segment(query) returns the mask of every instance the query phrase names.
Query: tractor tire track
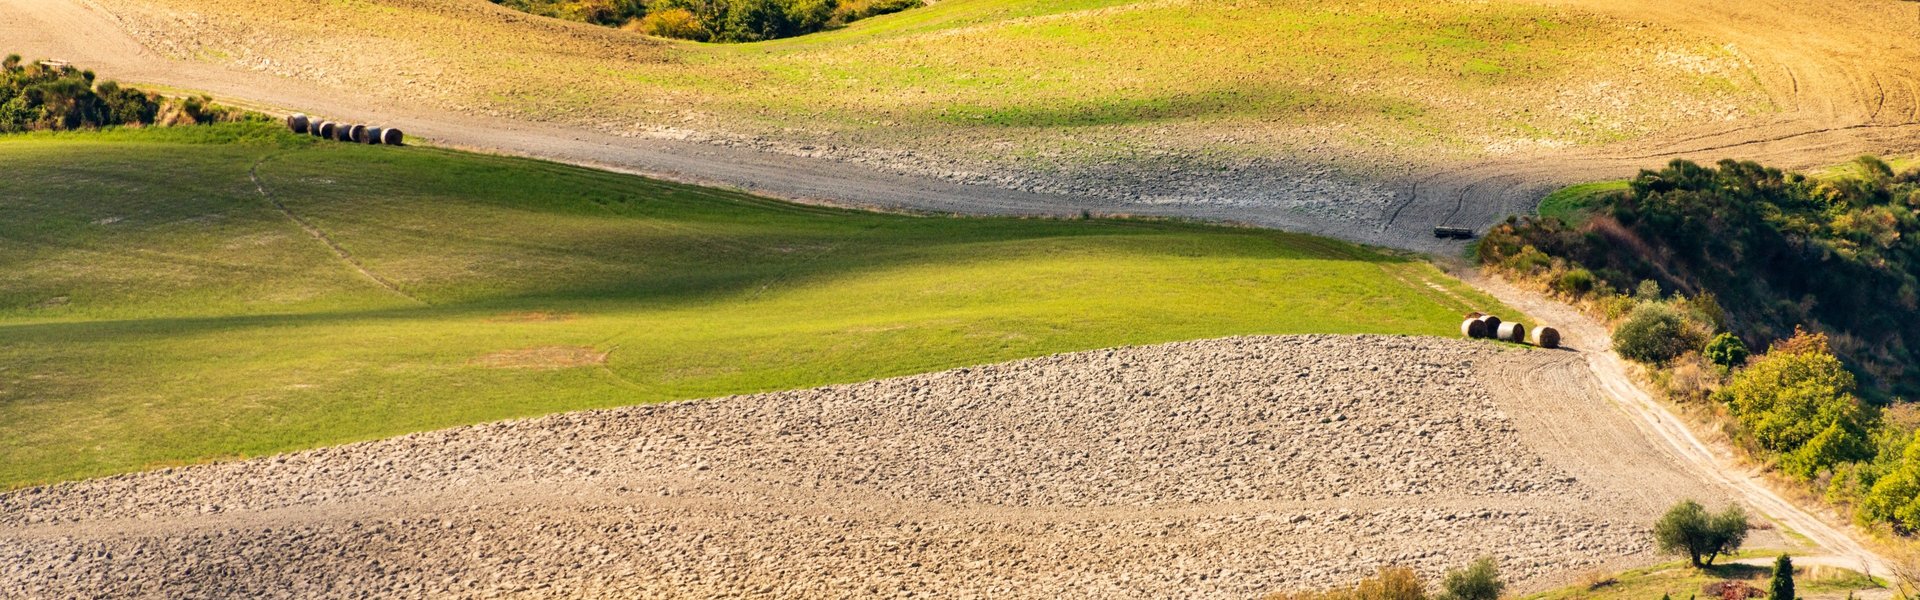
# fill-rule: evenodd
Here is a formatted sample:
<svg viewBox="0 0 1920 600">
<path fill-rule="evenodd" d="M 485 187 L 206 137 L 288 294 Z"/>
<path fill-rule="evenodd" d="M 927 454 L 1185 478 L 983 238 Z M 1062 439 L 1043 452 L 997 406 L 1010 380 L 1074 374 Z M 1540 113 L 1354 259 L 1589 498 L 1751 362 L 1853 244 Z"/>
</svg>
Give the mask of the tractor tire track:
<svg viewBox="0 0 1920 600">
<path fill-rule="evenodd" d="M 406 292 L 394 283 L 380 276 L 369 269 L 349 251 L 321 229 L 295 213 L 266 188 L 258 175 L 259 166 L 277 155 L 266 155 L 255 161 L 248 171 L 249 177 L 260 196 L 285 217 L 303 230 L 306 234 L 327 247 L 339 261 L 364 278 L 390 293 L 420 305 L 430 305 L 423 300 Z"/>
</svg>

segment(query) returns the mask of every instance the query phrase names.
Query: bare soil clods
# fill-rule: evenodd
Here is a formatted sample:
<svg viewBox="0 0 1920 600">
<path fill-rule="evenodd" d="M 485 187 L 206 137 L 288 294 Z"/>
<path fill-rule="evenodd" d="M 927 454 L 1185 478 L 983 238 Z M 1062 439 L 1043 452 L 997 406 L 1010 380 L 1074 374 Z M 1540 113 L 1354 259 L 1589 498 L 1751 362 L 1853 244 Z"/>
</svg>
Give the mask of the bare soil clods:
<svg viewBox="0 0 1920 600">
<path fill-rule="evenodd" d="M 1087 352 L 828 388 L 579 413 L 466 427 L 259 459 L 114 477 L 0 494 L 0 597 L 575 597 L 614 592 L 631 596 L 861 596 L 934 593 L 949 597 L 1236 597 L 1343 581 L 1383 564 L 1408 564 L 1432 574 L 1481 554 L 1494 554 L 1523 589 L 1539 588 L 1606 563 L 1647 559 L 1646 523 L 1675 498 L 1726 501 L 1635 432 L 1633 424 L 1596 394 L 1577 353 L 1509 350 L 1478 343 L 1427 338 L 1301 336 L 1227 339 Z"/>
</svg>

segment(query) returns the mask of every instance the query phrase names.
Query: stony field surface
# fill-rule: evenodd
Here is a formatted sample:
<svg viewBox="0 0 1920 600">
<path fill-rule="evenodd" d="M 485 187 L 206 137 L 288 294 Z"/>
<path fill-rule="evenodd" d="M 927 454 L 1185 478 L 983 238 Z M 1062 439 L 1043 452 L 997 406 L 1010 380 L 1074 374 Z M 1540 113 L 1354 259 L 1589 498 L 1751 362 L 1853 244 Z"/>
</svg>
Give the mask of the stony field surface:
<svg viewBox="0 0 1920 600">
<path fill-rule="evenodd" d="M 1726 501 L 1652 446 L 1593 389 L 1578 354 L 1429 338 L 1296 336 L 1236 338 L 1095 351 L 826 388 L 567 414 L 459 428 L 246 461 L 170 469 L 0 494 L 0 597 L 329 598 L 506 597 L 1252 597 L 1268 591 L 1341 584 L 1385 564 L 1406 564 L 1431 575 L 1490 553 L 1522 590 L 1556 584 L 1591 569 L 1651 560 L 1646 524 L 1674 498 Z"/>
</svg>

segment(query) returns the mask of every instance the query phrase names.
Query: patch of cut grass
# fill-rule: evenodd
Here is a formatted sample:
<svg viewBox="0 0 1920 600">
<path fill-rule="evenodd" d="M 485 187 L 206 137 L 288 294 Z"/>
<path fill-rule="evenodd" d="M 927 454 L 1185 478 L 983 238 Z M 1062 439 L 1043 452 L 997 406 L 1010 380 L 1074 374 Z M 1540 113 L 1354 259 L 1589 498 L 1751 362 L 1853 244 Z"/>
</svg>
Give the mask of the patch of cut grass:
<svg viewBox="0 0 1920 600">
<path fill-rule="evenodd" d="M 1625 180 L 1577 184 L 1562 188 L 1550 194 L 1542 200 L 1537 208 L 1537 213 L 1544 217 L 1556 217 L 1571 224 L 1583 221 L 1599 198 L 1609 194 L 1626 190 L 1629 185 Z"/>
<path fill-rule="evenodd" d="M 559 411 L 818 386 L 1077 350 L 1231 335 L 1321 332 L 1449 335 L 1465 310 L 1508 311 L 1426 264 L 1331 240 L 1271 231 L 1157 221 L 918 217 L 823 208 L 535 161 L 424 148 L 315 143 L 256 124 L 204 130 L 139 130 L 0 138 L 0 299 L 0 488 L 377 438 L 412 431 Z M 283 205 L 352 256 L 348 263 L 260 195 L 248 173 L 256 167 L 260 182 Z"/>
</svg>

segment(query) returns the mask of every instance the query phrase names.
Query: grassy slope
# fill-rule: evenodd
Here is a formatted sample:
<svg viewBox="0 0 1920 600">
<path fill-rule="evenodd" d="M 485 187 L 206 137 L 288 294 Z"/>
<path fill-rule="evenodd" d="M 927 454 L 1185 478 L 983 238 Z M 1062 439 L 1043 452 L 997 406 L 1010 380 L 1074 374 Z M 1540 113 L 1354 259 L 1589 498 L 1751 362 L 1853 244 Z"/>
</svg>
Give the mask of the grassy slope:
<svg viewBox="0 0 1920 600">
<path fill-rule="evenodd" d="M 1584 583 L 1528 596 L 1526 600 L 1652 600 L 1665 597 L 1677 600 L 1706 596 L 1702 591 L 1705 586 L 1720 580 L 1738 579 L 1762 590 L 1768 589 L 1772 567 L 1735 564 L 1727 564 L 1724 557 L 1721 564 L 1704 569 L 1691 568 L 1683 560 L 1624 572 L 1592 582 Z M 1883 587 L 1882 583 L 1855 571 L 1832 567 L 1799 565 L 1795 568 L 1796 596 L 1811 600 L 1841 600 L 1856 592 L 1869 592 Z M 1747 551 L 1737 557 L 1769 559 L 1777 556 L 1777 552 Z"/>
<path fill-rule="evenodd" d="M 236 0 L 108 0 L 109 4 L 161 30 L 178 29 L 181 12 L 231 15 L 162 46 L 193 48 L 201 59 L 250 64 L 266 56 L 286 65 L 311 65 L 360 90 L 391 90 L 396 95 L 618 127 L 654 125 L 765 134 L 831 143 L 868 142 L 995 160 L 1013 154 L 1087 161 L 1123 156 L 1137 146 L 1261 153 L 1336 150 L 1423 160 L 1435 152 L 1472 154 L 1541 143 L 1584 143 L 1629 137 L 1726 112 L 1768 110 L 1742 62 L 1718 43 L 1572 9 L 1505 0 L 1361 0 L 1333 3 L 1303 0 L 945 0 L 931 6 L 859 22 L 840 30 L 763 43 L 707 45 L 667 41 L 581 24 L 539 19 L 461 0 L 377 0 L 316 6 L 311 2 Z M 273 40 L 312 38 L 326 44 L 274 45 Z M 350 33 L 336 30 L 335 22 L 361 23 Z M 340 70 L 339 64 L 391 66 Z"/>
<path fill-rule="evenodd" d="M 1607 181 L 1576 184 L 1559 189 L 1542 199 L 1536 210 L 1537 214 L 1548 217 L 1557 217 L 1569 223 L 1581 221 L 1600 197 L 1606 194 L 1628 190 L 1628 182 L 1624 180 Z"/>
<path fill-rule="evenodd" d="M 1283 233 L 1158 222 L 909 217 L 796 206 L 745 195 L 537 162 L 436 150 L 317 143 L 254 125 L 207 129 L 26 136 L 0 140 L 0 307 L 0 488 L 220 457 L 251 455 L 552 411 L 821 385 L 1080 349 L 1247 333 L 1348 332 L 1448 334 L 1460 312 L 1493 304 L 1422 263 L 1399 260 L 1333 241 Z M 255 164 L 265 187 L 405 296 L 361 276 L 261 197 L 247 174 Z"/>
</svg>

